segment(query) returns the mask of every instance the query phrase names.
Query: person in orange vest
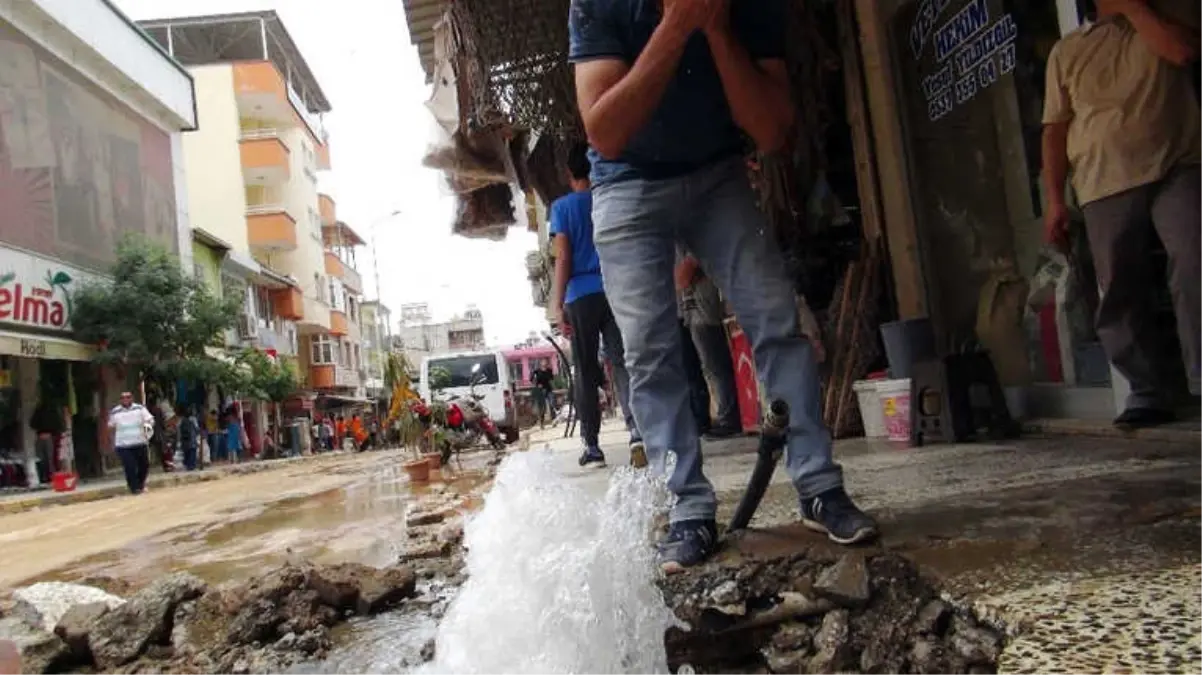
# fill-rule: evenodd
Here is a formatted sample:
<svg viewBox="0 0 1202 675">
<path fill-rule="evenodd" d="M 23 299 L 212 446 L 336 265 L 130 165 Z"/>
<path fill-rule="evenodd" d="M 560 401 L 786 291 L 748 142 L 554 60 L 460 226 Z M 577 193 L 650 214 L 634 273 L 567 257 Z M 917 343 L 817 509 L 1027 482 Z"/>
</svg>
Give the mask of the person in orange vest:
<svg viewBox="0 0 1202 675">
<path fill-rule="evenodd" d="M 356 450 L 361 451 L 365 448 L 365 442 L 367 438 L 367 434 L 365 430 L 360 417 L 356 414 L 352 418 L 350 426 L 353 439 L 355 444 Z"/>
<path fill-rule="evenodd" d="M 346 436 L 347 430 L 347 425 L 345 419 L 341 416 L 336 417 L 335 430 L 335 449 L 341 449 L 343 444 L 343 440 Z"/>
</svg>

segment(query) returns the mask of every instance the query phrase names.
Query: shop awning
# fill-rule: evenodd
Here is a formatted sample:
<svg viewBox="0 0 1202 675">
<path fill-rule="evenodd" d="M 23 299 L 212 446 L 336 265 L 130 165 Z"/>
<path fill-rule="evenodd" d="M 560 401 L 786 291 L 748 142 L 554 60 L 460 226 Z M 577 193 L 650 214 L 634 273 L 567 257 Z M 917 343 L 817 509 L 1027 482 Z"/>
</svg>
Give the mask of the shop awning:
<svg viewBox="0 0 1202 675">
<path fill-rule="evenodd" d="M 261 273 L 261 265 L 251 257 L 234 249 L 230 249 L 226 254 L 222 261 L 222 268 L 237 276 L 244 278 Z"/>
<path fill-rule="evenodd" d="M 96 352 L 95 347 L 70 339 L 5 331 L 0 331 L 0 354 L 30 358 L 78 361 L 91 361 Z"/>
</svg>

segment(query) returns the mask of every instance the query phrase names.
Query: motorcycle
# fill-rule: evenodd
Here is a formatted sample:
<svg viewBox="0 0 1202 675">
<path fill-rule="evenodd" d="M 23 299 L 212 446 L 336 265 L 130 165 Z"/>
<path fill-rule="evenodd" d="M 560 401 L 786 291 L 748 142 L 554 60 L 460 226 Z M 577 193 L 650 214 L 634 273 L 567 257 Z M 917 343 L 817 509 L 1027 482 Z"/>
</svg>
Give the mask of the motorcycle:
<svg viewBox="0 0 1202 675">
<path fill-rule="evenodd" d="M 420 399 L 411 400 L 408 404 L 411 411 L 421 424 L 433 450 L 439 451 L 445 464 L 453 454 L 476 446 L 483 437 L 494 450 L 502 450 L 507 444 L 490 415 L 489 411 L 481 402 L 484 397 L 475 393 L 474 386 L 484 379 L 477 365 L 474 369 L 468 396 L 455 396 L 443 403 L 428 404 Z"/>
</svg>

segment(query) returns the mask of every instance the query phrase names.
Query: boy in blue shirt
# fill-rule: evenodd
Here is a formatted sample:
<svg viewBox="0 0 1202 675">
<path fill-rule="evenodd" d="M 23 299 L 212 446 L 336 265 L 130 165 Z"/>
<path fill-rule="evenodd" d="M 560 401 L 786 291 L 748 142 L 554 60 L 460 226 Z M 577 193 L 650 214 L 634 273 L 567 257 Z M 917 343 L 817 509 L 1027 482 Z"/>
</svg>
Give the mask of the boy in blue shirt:
<svg viewBox="0 0 1202 675">
<path fill-rule="evenodd" d="M 661 565 L 667 573 L 703 562 L 717 548 L 716 495 L 704 473 L 696 424 L 690 411 L 677 322 L 673 269 L 678 244 L 695 255 L 733 309 L 752 345 L 759 376 L 770 399 L 784 400 L 792 412 L 786 466 L 797 492 L 802 524 L 846 545 L 875 537 L 877 524 L 857 507 L 844 490 L 841 467 L 833 461 L 831 437 L 821 418 L 819 379 L 814 347 L 801 335 L 794 288 L 751 187 L 744 162 L 744 133 L 761 152 L 774 152 L 786 146 L 795 117 L 785 59 L 786 0 L 573 0 L 569 15 L 569 59 L 574 65 L 579 110 L 591 145 L 596 244 L 612 309 L 624 340 L 632 385 L 631 402 L 651 460 L 659 467 L 670 450 L 678 460 L 667 484 L 677 497 L 667 537 L 660 544 Z"/>
<path fill-rule="evenodd" d="M 598 441 L 601 414 L 598 391 L 605 379 L 597 357 L 601 349 L 612 366 L 615 389 L 630 435 L 631 463 L 638 468 L 646 465 L 646 455 L 629 406 L 629 378 L 625 367 L 622 339 L 605 294 L 597 252 L 593 244 L 592 200 L 587 147 L 580 143 L 570 151 L 568 159 L 569 179 L 572 191 L 552 203 L 550 215 L 550 235 L 554 237 L 556 318 L 561 331 L 571 338 L 575 375 L 575 402 L 584 449 L 579 461 L 581 466 L 605 466 L 605 458 Z"/>
</svg>

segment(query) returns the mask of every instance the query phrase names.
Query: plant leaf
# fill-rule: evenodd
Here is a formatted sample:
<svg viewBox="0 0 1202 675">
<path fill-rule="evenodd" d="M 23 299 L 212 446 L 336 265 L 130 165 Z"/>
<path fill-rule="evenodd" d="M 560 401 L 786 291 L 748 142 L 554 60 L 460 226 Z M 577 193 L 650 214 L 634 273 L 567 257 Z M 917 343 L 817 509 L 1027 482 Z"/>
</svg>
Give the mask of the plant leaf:
<svg viewBox="0 0 1202 675">
<path fill-rule="evenodd" d="M 15 273 L 10 272 L 0 276 L 0 286 L 6 285 L 15 279 Z"/>
<path fill-rule="evenodd" d="M 54 276 L 52 280 L 52 285 L 64 285 L 69 283 L 72 281 L 72 277 L 64 271 L 58 271 Z"/>
</svg>

